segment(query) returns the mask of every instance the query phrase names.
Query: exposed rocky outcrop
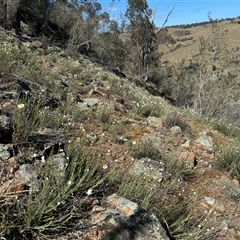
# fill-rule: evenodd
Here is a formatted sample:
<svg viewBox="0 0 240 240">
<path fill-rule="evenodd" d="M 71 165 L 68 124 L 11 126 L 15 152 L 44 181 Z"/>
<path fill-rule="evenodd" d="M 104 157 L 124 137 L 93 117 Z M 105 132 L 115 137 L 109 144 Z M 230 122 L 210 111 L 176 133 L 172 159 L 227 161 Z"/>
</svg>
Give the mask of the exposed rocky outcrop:
<svg viewBox="0 0 240 240">
<path fill-rule="evenodd" d="M 152 240 L 167 240 L 169 239 L 165 231 L 159 222 L 155 215 L 140 208 L 137 204 L 130 201 L 115 194 L 109 196 L 104 200 L 102 204 L 103 208 L 94 207 L 92 216 L 90 217 L 92 224 L 96 224 L 98 227 L 102 227 L 106 232 L 102 239 L 105 240 L 143 240 L 147 239 Z"/>
</svg>

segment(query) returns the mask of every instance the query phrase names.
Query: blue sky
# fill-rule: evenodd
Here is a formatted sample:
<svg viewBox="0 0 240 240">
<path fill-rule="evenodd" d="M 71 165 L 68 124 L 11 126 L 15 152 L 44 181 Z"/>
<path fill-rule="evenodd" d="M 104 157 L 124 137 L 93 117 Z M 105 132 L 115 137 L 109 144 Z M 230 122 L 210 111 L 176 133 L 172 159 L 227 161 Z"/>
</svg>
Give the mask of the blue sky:
<svg viewBox="0 0 240 240">
<path fill-rule="evenodd" d="M 186 24 L 199 22 L 208 21 L 208 12 L 211 12 L 211 16 L 213 19 L 217 19 L 240 16 L 240 0 L 227 0 L 223 1 L 219 0 L 204 0 L 200 1 L 186 0 L 185 1 L 175 0 L 170 1 L 166 0 L 162 0 L 156 1 L 152 0 L 148 1 L 148 5 L 155 10 L 155 23 L 158 27 L 162 25 L 169 11 L 175 6 L 174 10 L 167 23 L 166 26 L 181 24 Z M 117 19 L 120 13 L 124 13 L 126 8 L 127 2 L 126 0 L 115 0 L 114 4 L 111 4 L 111 0 L 99 0 L 102 6 L 103 10 L 107 10 L 112 17 Z"/>
</svg>

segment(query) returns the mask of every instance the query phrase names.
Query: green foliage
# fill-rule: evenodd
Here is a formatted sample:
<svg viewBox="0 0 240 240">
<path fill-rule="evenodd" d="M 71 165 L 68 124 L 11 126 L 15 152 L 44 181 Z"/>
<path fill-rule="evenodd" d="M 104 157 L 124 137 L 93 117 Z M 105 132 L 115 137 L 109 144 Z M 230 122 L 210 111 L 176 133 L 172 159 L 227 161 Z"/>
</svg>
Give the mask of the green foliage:
<svg viewBox="0 0 240 240">
<path fill-rule="evenodd" d="M 108 28 L 108 32 L 106 32 L 99 34 L 93 44 L 93 47 L 95 50 L 97 58 L 105 64 L 114 68 L 121 70 L 125 69 L 128 53 L 129 55 L 129 50 L 122 38 L 122 35 L 125 33 L 120 30 L 120 27 L 117 22 L 108 18 L 103 22 L 103 28 L 106 29 Z"/>
<path fill-rule="evenodd" d="M 118 190 L 118 194 L 124 197 L 140 204 L 141 207 L 154 213 L 159 219 L 163 226 L 167 229 L 169 234 L 174 239 L 183 240 L 198 239 L 196 240 L 206 239 L 210 240 L 214 235 L 205 230 L 210 227 L 211 222 L 214 218 L 207 219 L 207 216 L 198 217 L 188 209 L 188 205 L 191 201 L 191 197 L 186 200 L 181 196 L 181 185 L 179 181 L 180 176 L 189 176 L 190 172 L 186 165 L 180 162 L 175 158 L 168 158 L 166 161 L 166 171 L 172 174 L 170 178 L 159 183 L 152 182 L 145 178 L 130 176 L 124 176 L 121 180 Z M 207 221 L 206 223 L 205 217 Z"/>
<path fill-rule="evenodd" d="M 222 122 L 218 121 L 213 121 L 212 124 L 214 130 L 217 130 L 222 133 L 226 135 L 227 136 L 232 137 L 238 140 L 240 140 L 240 129 L 229 123 Z"/>
<path fill-rule="evenodd" d="M 172 181 L 174 178 L 174 181 L 180 181 L 184 180 L 184 181 L 188 180 L 192 177 L 193 171 L 193 170 L 188 167 L 184 162 L 179 160 L 176 156 L 170 156 L 169 154 L 167 155 L 163 155 L 162 159 L 163 157 L 165 164 L 165 166 L 166 170 L 171 177 Z"/>
<path fill-rule="evenodd" d="M 177 63 L 171 64 L 164 62 L 152 75 L 152 81 L 162 94 L 174 100 L 174 104 L 180 107 L 186 107 L 191 109 L 200 116 L 209 120 L 213 118 L 222 123 L 236 125 L 234 126 L 239 127 L 238 115 L 239 103 L 239 87 L 237 84 L 237 75 L 232 68 L 228 71 L 229 66 L 228 64 L 235 53 L 231 53 L 226 46 L 227 32 L 218 23 L 218 22 L 211 19 L 211 32 L 208 36 L 200 37 L 199 42 L 199 54 L 192 56 L 190 60 L 185 59 Z M 221 70 L 222 66 L 225 70 Z"/>
<path fill-rule="evenodd" d="M 187 121 L 184 121 L 180 113 L 176 111 L 168 113 L 165 117 L 164 115 L 163 122 L 163 126 L 167 128 L 170 128 L 174 126 L 178 126 L 180 127 L 182 131 L 186 131 L 186 132 L 190 131 L 190 128 L 186 122 Z"/>
<path fill-rule="evenodd" d="M 147 180 L 142 178 L 138 178 L 131 176 L 125 176 L 121 181 L 121 183 L 118 189 L 118 193 L 119 195 L 138 203 L 141 203 L 141 207 L 145 209 L 148 209 L 152 203 L 152 201 L 156 192 L 151 190 L 151 186 Z"/>
<path fill-rule="evenodd" d="M 224 184 L 227 188 L 229 190 L 229 194 L 233 199 L 238 200 L 240 199 L 240 188 L 238 184 L 234 183 L 234 181 L 230 180 L 225 183 Z"/>
<path fill-rule="evenodd" d="M 232 145 L 234 146 L 230 146 L 224 150 L 219 154 L 217 162 L 218 166 L 224 169 L 229 172 L 232 176 L 233 177 L 238 179 L 239 181 L 240 179 L 240 149 L 239 145 Z"/>
<path fill-rule="evenodd" d="M 98 167 L 94 161 L 95 158 L 93 154 L 81 144 L 66 150 L 70 157 L 62 172 L 60 173 L 58 168 L 54 168 L 50 163 L 53 156 L 48 159 L 48 163 L 44 165 L 35 165 L 36 171 L 36 177 L 31 187 L 28 195 L 20 196 L 16 198 L 7 198 L 7 196 L 2 196 L 0 203 L 0 232 L 1 236 L 7 236 L 11 239 L 32 239 L 41 233 L 52 233 L 69 226 L 73 224 L 75 217 L 84 218 L 86 211 L 87 201 L 88 195 L 85 193 L 90 189 L 94 189 L 104 181 L 105 177 L 98 171 Z M 74 201 L 78 201 L 78 204 L 74 204 Z"/>
<path fill-rule="evenodd" d="M 104 109 L 103 109 L 99 112 L 98 119 L 99 119 L 101 123 L 106 124 L 110 124 L 112 120 L 111 119 L 111 114 L 109 110 L 108 111 Z"/>
<path fill-rule="evenodd" d="M 155 26 L 152 20 L 153 12 L 151 8 L 149 8 L 147 1 L 142 1 L 128 0 L 128 6 L 125 15 L 128 19 L 130 23 L 127 28 L 127 29 L 130 34 L 130 41 L 128 42 L 131 46 L 132 51 L 131 52 L 131 61 L 129 61 L 129 64 L 133 73 L 138 75 L 138 77 L 142 78 L 148 73 L 151 62 L 150 60 L 155 50 L 156 35 L 155 30 Z"/>
<path fill-rule="evenodd" d="M 143 104 L 139 104 L 141 105 L 136 109 L 136 114 L 142 117 L 146 118 L 150 116 L 158 117 L 162 116 L 163 112 L 163 107 L 161 105 L 154 103 L 150 102 L 152 103 Z"/>
<path fill-rule="evenodd" d="M 151 140 L 147 140 L 138 143 L 132 144 L 129 145 L 131 154 L 135 158 L 141 159 L 142 158 L 150 158 L 154 160 L 159 160 L 161 159 L 161 155 L 160 151 L 156 146 Z"/>
<path fill-rule="evenodd" d="M 15 71 L 17 66 L 16 64 L 18 53 L 18 51 L 16 49 L 12 48 L 1 48 L 0 51 L 0 63 L 1 61 L 0 68 L 0 72 L 5 73 L 11 73 Z"/>
<path fill-rule="evenodd" d="M 45 109 L 42 109 L 42 102 L 37 99 L 29 100 L 27 94 L 25 97 L 20 100 L 19 98 L 18 106 L 15 110 L 13 116 L 13 123 L 12 123 L 14 131 L 13 140 L 14 143 L 25 142 L 31 134 L 39 128 L 43 127 L 45 122 L 45 120 L 47 113 Z"/>
</svg>

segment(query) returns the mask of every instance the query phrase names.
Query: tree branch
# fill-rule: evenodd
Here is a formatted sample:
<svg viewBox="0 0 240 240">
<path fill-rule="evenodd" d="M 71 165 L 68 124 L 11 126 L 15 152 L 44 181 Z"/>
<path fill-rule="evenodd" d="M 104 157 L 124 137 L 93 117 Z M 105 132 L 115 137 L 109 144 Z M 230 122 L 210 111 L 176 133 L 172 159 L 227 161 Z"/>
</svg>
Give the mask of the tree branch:
<svg viewBox="0 0 240 240">
<path fill-rule="evenodd" d="M 162 30 L 166 23 L 167 23 L 168 19 L 172 13 L 175 7 L 175 5 L 168 14 L 163 24 L 160 29 L 157 30 L 155 34 L 156 34 L 160 31 Z"/>
</svg>

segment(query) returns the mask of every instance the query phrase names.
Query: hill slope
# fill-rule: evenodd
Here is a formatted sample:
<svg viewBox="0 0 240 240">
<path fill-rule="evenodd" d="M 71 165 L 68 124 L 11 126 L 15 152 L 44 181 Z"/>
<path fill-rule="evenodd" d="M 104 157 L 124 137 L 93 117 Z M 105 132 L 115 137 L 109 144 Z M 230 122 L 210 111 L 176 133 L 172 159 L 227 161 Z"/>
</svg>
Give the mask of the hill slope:
<svg viewBox="0 0 240 240">
<path fill-rule="evenodd" d="M 0 234 L 4 237 L 20 236 L 32 240 L 36 235 L 41 239 L 64 239 L 77 238 L 75 234 L 77 230 L 68 221 L 71 215 L 69 209 L 74 212 L 71 222 L 87 221 L 92 213 L 93 201 L 100 203 L 106 196 L 115 193 L 134 201 L 157 216 L 167 231 L 171 239 L 240 239 L 240 208 L 239 204 L 240 190 L 240 173 L 238 168 L 233 171 L 233 163 L 238 164 L 238 155 L 235 163 L 231 158 L 239 149 L 237 140 L 224 135 L 192 113 L 170 105 L 162 98 L 151 94 L 152 85 L 140 86 L 126 78 L 120 78 L 103 67 L 91 62 L 82 56 L 74 57 L 64 50 L 53 46 L 42 47 L 42 43 L 37 40 L 21 41 L 13 36 L 8 36 L 2 29 L 0 37 L 1 44 L 0 57 L 2 62 L 0 79 L 1 101 L 0 109 L 3 119 L 10 118 L 11 125 L 1 121 L 2 126 L 7 125 L 1 136 L 1 172 L 0 176 L 1 210 Z M 88 239 L 104 239 L 100 232 L 107 229 L 103 227 L 94 235 L 94 229 L 89 229 Z M 166 59 L 176 58 L 176 51 L 181 52 L 182 48 L 166 55 Z M 22 181 L 24 170 L 30 178 Z M 49 209 L 41 208 L 52 204 L 58 204 Z M 191 52 L 187 46 L 182 53 Z M 62 152 L 66 154 L 67 158 L 59 156 Z M 74 207 L 81 211 L 76 215 Z M 225 151 L 234 147 L 231 153 Z M 10 218 L 14 212 L 16 218 Z M 50 179 L 50 186 L 46 183 Z"/>
</svg>

